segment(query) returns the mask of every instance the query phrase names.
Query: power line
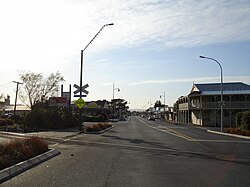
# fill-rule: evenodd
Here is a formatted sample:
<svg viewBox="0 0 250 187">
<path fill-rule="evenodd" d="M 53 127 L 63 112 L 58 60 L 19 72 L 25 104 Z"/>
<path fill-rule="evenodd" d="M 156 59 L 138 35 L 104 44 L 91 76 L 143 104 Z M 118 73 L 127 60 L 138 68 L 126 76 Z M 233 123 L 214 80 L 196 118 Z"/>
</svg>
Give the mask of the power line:
<svg viewBox="0 0 250 187">
<path fill-rule="evenodd" d="M 9 83 L 0 84 L 0 89 L 10 88 L 14 86 L 13 85 L 12 82 L 7 82 Z"/>
</svg>

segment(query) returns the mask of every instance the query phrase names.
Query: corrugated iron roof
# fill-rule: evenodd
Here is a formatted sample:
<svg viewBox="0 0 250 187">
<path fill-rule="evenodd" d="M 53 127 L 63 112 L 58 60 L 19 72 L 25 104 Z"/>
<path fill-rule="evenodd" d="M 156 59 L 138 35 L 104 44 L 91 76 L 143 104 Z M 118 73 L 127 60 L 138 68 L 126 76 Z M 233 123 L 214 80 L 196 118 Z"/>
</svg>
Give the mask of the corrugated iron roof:
<svg viewBox="0 0 250 187">
<path fill-rule="evenodd" d="M 226 91 L 230 91 L 245 92 L 243 91 L 249 92 L 250 90 L 250 85 L 244 84 L 246 83 L 238 82 L 234 82 L 230 83 L 223 83 L 223 91 L 228 92 Z M 201 92 L 214 92 L 219 91 L 221 90 L 221 86 L 220 83 L 211 83 L 209 84 L 194 84 L 195 87 Z"/>
<path fill-rule="evenodd" d="M 192 89 L 189 95 L 220 95 L 221 93 L 221 87 L 220 83 L 209 83 L 205 84 L 194 84 Z M 240 82 L 233 82 L 229 83 L 223 83 L 223 94 L 226 95 L 235 95 L 250 94 L 250 85 Z"/>
</svg>

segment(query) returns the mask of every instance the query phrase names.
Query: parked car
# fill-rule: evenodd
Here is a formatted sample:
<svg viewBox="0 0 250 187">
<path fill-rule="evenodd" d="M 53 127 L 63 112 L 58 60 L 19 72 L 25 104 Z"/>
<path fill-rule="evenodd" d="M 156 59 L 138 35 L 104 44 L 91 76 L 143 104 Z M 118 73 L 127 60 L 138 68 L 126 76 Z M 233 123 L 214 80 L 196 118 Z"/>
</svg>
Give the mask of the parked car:
<svg viewBox="0 0 250 187">
<path fill-rule="evenodd" d="M 155 121 L 155 116 L 151 115 L 148 117 L 148 120 Z"/>
<path fill-rule="evenodd" d="M 126 121 L 127 120 L 127 116 L 123 115 L 121 115 L 119 119 L 121 121 Z"/>
</svg>

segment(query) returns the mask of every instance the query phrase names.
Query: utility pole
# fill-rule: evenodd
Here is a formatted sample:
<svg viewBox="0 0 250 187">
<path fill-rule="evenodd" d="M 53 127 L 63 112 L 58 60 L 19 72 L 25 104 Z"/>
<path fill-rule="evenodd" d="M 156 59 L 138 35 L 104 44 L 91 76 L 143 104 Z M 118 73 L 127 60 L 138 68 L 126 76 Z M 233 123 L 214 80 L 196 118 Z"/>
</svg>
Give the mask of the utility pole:
<svg viewBox="0 0 250 187">
<path fill-rule="evenodd" d="M 23 84 L 23 83 L 15 81 L 12 82 L 17 84 L 16 91 L 15 103 L 14 108 L 14 115 L 16 115 L 16 110 L 17 100 L 18 92 L 19 84 Z"/>
</svg>

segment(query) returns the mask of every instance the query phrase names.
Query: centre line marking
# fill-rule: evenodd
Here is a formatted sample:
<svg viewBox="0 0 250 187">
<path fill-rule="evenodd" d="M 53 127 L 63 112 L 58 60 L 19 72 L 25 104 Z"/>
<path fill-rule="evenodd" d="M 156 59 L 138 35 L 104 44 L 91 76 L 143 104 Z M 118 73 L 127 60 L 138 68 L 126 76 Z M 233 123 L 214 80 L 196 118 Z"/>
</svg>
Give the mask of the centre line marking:
<svg viewBox="0 0 250 187">
<path fill-rule="evenodd" d="M 138 119 L 139 121 L 151 128 L 158 130 L 162 132 L 164 132 L 168 134 L 170 134 L 177 137 L 190 141 L 195 141 L 195 139 L 179 132 L 175 130 L 171 129 L 168 128 L 164 130 L 154 127 L 153 127 L 149 125 L 145 122 L 140 119 Z"/>
</svg>

